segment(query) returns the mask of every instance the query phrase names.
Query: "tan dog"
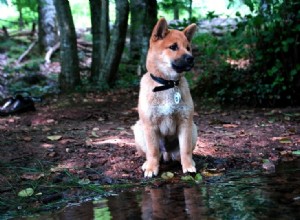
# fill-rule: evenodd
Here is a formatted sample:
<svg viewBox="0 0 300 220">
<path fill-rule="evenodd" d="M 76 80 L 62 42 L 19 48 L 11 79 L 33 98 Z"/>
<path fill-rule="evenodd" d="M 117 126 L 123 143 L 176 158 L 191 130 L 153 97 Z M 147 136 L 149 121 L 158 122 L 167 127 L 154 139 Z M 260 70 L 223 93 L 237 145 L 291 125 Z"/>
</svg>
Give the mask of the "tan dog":
<svg viewBox="0 0 300 220">
<path fill-rule="evenodd" d="M 183 172 L 196 172 L 195 164 L 192 158 L 192 152 L 196 144 L 197 136 L 197 129 L 193 121 L 194 106 L 186 78 L 182 75 L 184 71 L 188 71 L 194 66 L 194 59 L 191 53 L 191 40 L 196 30 L 196 25 L 192 24 L 182 31 L 168 29 L 166 20 L 162 17 L 157 23 L 153 30 L 147 57 L 147 73 L 141 78 L 138 108 L 139 120 L 133 127 L 136 145 L 138 151 L 146 154 L 146 161 L 142 167 L 145 177 L 151 177 L 158 174 L 159 170 L 159 162 L 162 154 L 164 160 L 175 159 L 181 161 Z"/>
</svg>

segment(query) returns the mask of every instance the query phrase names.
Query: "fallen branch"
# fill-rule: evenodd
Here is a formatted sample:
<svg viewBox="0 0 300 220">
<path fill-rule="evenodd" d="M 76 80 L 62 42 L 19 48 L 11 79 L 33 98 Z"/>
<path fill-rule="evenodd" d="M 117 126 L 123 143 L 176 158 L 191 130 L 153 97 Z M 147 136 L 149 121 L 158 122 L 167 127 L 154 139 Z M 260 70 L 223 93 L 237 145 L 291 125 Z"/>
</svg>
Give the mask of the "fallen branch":
<svg viewBox="0 0 300 220">
<path fill-rule="evenodd" d="M 90 42 L 85 41 L 81 39 L 77 39 L 77 44 L 79 44 L 83 46 L 90 47 L 92 47 L 93 44 Z"/>
<path fill-rule="evenodd" d="M 86 52 L 88 52 L 92 53 L 92 49 L 86 46 L 81 45 L 83 44 L 77 43 L 78 50 L 79 49 L 80 49 Z"/>
<path fill-rule="evenodd" d="M 18 59 L 16 63 L 18 64 L 22 62 L 22 61 L 25 57 L 26 56 L 27 56 L 29 52 L 33 49 L 33 47 L 37 44 L 38 40 L 37 39 L 33 41 L 28 48 Z"/>
<path fill-rule="evenodd" d="M 45 63 L 47 64 L 51 63 L 51 57 L 54 52 L 60 48 L 60 42 L 57 43 L 52 47 L 48 50 L 45 56 Z"/>
</svg>

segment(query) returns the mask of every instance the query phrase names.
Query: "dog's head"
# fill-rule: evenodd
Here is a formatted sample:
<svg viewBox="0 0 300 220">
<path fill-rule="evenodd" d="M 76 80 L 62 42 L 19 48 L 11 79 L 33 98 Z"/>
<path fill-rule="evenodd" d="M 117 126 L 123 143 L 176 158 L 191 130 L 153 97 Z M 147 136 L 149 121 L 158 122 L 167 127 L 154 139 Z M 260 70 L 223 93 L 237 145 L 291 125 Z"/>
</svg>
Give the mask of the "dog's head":
<svg viewBox="0 0 300 220">
<path fill-rule="evenodd" d="M 174 30 L 169 30 L 165 19 L 161 18 L 157 23 L 154 28 L 150 40 L 150 45 L 147 58 L 147 67 L 148 71 L 154 73 L 158 72 L 162 74 L 168 78 L 178 78 L 179 75 L 185 71 L 188 71 L 192 69 L 194 65 L 194 57 L 192 56 L 191 45 L 191 41 L 194 34 L 196 30 L 196 24 L 192 24 L 187 27 L 182 31 Z"/>
</svg>

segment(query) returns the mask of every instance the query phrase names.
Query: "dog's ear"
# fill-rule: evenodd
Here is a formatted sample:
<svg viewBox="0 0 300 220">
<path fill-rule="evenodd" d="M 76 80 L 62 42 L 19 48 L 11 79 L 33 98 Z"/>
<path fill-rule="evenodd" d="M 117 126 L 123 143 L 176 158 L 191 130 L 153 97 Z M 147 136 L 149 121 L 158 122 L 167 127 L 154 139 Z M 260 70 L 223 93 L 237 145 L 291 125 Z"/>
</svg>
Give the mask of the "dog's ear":
<svg viewBox="0 0 300 220">
<path fill-rule="evenodd" d="M 165 18 L 160 18 L 154 28 L 152 32 L 152 37 L 150 38 L 154 41 L 156 41 L 162 39 L 169 33 L 167 21 L 166 22 Z"/>
<path fill-rule="evenodd" d="M 187 38 L 190 43 L 192 39 L 194 34 L 195 33 L 197 29 L 197 25 L 193 23 L 193 24 L 190 25 L 183 30 L 183 32 Z"/>
</svg>

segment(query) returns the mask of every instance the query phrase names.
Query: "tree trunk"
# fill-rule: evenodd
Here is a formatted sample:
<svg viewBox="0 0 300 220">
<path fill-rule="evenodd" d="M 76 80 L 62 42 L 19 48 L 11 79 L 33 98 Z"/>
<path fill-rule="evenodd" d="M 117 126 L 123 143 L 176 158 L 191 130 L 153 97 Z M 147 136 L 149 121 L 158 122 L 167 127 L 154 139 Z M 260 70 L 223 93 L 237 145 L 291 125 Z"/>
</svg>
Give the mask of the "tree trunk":
<svg viewBox="0 0 300 220">
<path fill-rule="evenodd" d="M 132 61 L 136 61 L 138 62 L 141 56 L 141 52 L 142 42 L 141 40 L 143 36 L 143 25 L 145 17 L 146 2 L 142 0 L 131 0 L 130 3 L 131 22 L 129 23 L 131 24 L 130 29 L 130 58 Z"/>
<path fill-rule="evenodd" d="M 38 0 L 38 11 L 39 19 L 38 17 L 39 25 L 39 30 L 38 34 L 39 38 L 39 42 L 40 50 L 44 52 L 46 52 L 50 49 L 57 43 L 58 39 L 57 25 L 56 18 L 56 12 L 53 0 Z"/>
<path fill-rule="evenodd" d="M 95 80 L 96 82 L 99 77 L 101 70 L 102 64 L 106 54 L 109 43 L 109 18 L 108 13 L 109 1 L 107 0 L 101 0 L 103 1 L 95 0 L 90 0 L 91 20 L 92 27 L 93 43 L 92 63 L 91 66 L 91 77 L 90 79 L 93 83 Z"/>
<path fill-rule="evenodd" d="M 154 26 L 157 21 L 157 0 L 149 0 L 145 1 L 139 0 L 131 0 L 131 17 L 130 40 L 130 55 L 131 61 L 135 62 L 135 69 L 138 75 L 142 73 L 146 72 L 146 58 L 149 45 L 149 40 L 152 30 Z"/>
<path fill-rule="evenodd" d="M 193 0 L 189 0 L 189 8 L 188 6 L 189 19 L 191 22 L 192 16 L 192 6 Z"/>
<path fill-rule="evenodd" d="M 24 24 L 23 17 L 22 8 L 19 8 L 19 20 L 18 18 L 19 22 L 19 30 L 23 30 Z"/>
<path fill-rule="evenodd" d="M 129 4 L 127 0 L 119 0 L 115 2 L 116 6 L 116 19 L 115 23 L 112 37 L 102 68 L 100 75 L 98 80 L 101 86 L 105 86 L 101 83 L 107 83 L 112 86 L 117 77 L 118 66 L 119 66 L 125 43 L 127 27 L 128 16 L 129 10 Z"/>
<path fill-rule="evenodd" d="M 69 1 L 67 0 L 54 0 L 56 12 L 57 12 L 58 23 L 60 34 L 60 52 L 61 68 L 61 72 L 59 76 L 59 84 L 62 91 L 68 91 L 73 90 L 75 86 L 80 85 L 79 61 L 78 59 L 76 34 L 72 16 L 70 8 Z"/>
</svg>

